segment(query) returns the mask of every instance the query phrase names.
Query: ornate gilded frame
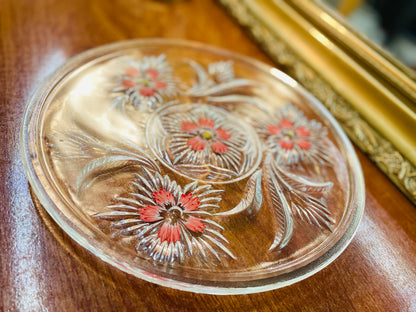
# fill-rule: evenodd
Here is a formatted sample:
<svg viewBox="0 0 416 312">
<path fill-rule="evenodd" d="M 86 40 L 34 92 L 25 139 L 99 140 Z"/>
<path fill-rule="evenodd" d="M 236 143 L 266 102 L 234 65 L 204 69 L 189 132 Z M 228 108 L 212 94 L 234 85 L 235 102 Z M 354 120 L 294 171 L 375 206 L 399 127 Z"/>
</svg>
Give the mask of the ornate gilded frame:
<svg viewBox="0 0 416 312">
<path fill-rule="evenodd" d="M 336 14 L 321 4 L 308 0 L 218 0 L 262 47 L 281 69 L 295 78 L 325 104 L 328 109 L 339 122 L 354 143 L 375 162 L 378 167 L 401 189 L 412 202 L 416 204 L 416 107 L 416 74 L 412 71 L 346 25 Z"/>
</svg>

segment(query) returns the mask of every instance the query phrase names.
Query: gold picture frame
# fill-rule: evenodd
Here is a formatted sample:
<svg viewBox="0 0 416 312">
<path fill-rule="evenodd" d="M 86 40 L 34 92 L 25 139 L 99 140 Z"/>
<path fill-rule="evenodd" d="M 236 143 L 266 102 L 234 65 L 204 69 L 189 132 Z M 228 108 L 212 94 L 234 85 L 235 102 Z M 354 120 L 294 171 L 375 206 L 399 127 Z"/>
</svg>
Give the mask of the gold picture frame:
<svg viewBox="0 0 416 312">
<path fill-rule="evenodd" d="M 350 138 L 403 192 L 416 205 L 416 74 L 412 71 L 346 25 L 338 16 L 323 5 L 309 0 L 219 0 L 240 25 L 244 27 L 281 69 L 296 79 L 322 102 L 339 122 Z"/>
</svg>

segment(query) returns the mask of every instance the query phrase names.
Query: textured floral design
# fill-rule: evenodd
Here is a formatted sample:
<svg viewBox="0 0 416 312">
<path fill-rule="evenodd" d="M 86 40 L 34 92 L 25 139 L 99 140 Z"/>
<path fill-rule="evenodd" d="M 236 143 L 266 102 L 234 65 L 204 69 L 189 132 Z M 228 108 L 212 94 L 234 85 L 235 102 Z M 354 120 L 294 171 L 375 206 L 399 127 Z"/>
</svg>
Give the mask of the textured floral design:
<svg viewBox="0 0 416 312">
<path fill-rule="evenodd" d="M 163 111 L 159 116 L 164 133 L 161 137 L 156 154 L 161 155 L 166 164 L 188 176 L 208 181 L 229 180 L 242 175 L 252 168 L 255 161 L 260 159 L 258 152 L 257 137 L 253 129 L 250 137 L 250 130 L 240 126 L 237 121 L 226 111 L 213 106 L 197 104 L 195 105 L 184 105 L 172 106 L 172 110 Z M 147 135 L 153 137 L 155 132 L 151 127 Z M 153 146 L 152 141 L 148 145 Z"/>
<path fill-rule="evenodd" d="M 162 177 L 159 173 L 153 174 L 143 168 L 143 175 L 137 175 L 137 182 L 132 183 L 137 190 L 131 194 L 132 198 L 117 198 L 118 204 L 107 207 L 112 211 L 99 214 L 94 217 L 114 221 L 112 228 L 117 230 L 118 235 L 125 236 L 134 236 L 136 240 L 136 248 L 139 253 L 148 255 L 156 261 L 172 263 L 176 261 L 182 262 L 186 256 L 196 256 L 207 261 L 208 253 L 221 261 L 220 253 L 224 253 L 233 258 L 232 254 L 224 245 L 227 241 L 225 237 L 217 231 L 223 228 L 215 222 L 206 218 L 212 216 L 209 211 L 217 208 L 222 190 L 213 190 L 210 185 L 199 186 L 196 182 L 186 185 L 183 189 L 167 176 Z"/>
<path fill-rule="evenodd" d="M 124 110 L 125 104 L 133 104 L 134 107 L 143 110 L 154 109 L 158 104 L 163 103 L 163 97 L 176 94 L 176 85 L 175 80 L 172 74 L 172 69 L 166 61 L 164 55 L 144 57 L 143 60 L 131 62 L 129 67 L 125 69 L 123 73 L 119 78 L 118 85 L 112 92 L 118 94 L 112 105 L 118 107 Z"/>
<path fill-rule="evenodd" d="M 134 114 L 135 122 L 145 127 L 146 142 L 141 138 L 143 132 L 134 131 L 137 140 L 123 140 L 103 142 L 98 138 L 80 133 L 68 133 L 61 139 L 53 141 L 53 146 L 60 145 L 53 155 L 62 159 L 76 158 L 87 161 L 78 174 L 76 181 L 77 194 L 81 196 L 100 176 L 104 178 L 123 167 L 140 166 L 143 171 L 132 184 L 133 191 L 124 197 L 117 197 L 114 204 L 107 207 L 106 211 L 95 215 L 97 219 L 111 222 L 110 229 L 113 236 L 134 244 L 138 255 L 162 263 L 172 263 L 186 262 L 191 265 L 208 262 L 212 259 L 223 260 L 225 255 L 230 258 L 235 258 L 227 247 L 228 241 L 221 233 L 223 229 L 215 220 L 243 213 L 254 215 L 267 203 L 274 211 L 278 225 L 270 251 L 284 248 L 291 241 L 297 218 L 322 229 L 332 230 L 335 222 L 327 205 L 327 193 L 334 183 L 322 181 L 326 174 L 320 168 L 331 164 L 328 152 L 329 142 L 326 128 L 316 121 L 305 118 L 300 110 L 289 104 L 273 113 L 269 113 L 269 108 L 258 95 L 262 90 L 266 90 L 262 84 L 248 79 L 235 77 L 232 62 L 214 62 L 204 67 L 193 60 L 182 60 L 195 72 L 195 78 L 187 88 L 184 83 L 179 89 L 165 56 L 146 56 L 140 60 L 122 59 L 123 73 L 118 79 L 118 86 L 112 90 L 114 97 L 113 106 L 125 111 L 126 104 L 136 107 L 143 114 Z M 216 212 L 223 191 L 213 189 L 212 184 L 227 184 L 245 180 L 245 185 L 240 201 L 225 211 Z M 170 178 L 167 174 L 195 181 L 182 187 Z M 259 120 L 254 120 L 257 116 L 266 116 Z M 249 122 L 252 113 L 254 122 Z M 311 180 L 319 175 L 318 181 Z M 116 114 L 123 118 L 128 116 Z"/>
<path fill-rule="evenodd" d="M 329 160 L 324 143 L 324 140 L 327 134 L 326 128 L 322 127 L 322 125 L 314 120 L 309 121 L 303 115 L 303 113 L 290 104 L 288 104 L 276 112 L 272 118 L 262 123 L 259 129 L 259 133 L 266 145 L 266 149 L 274 155 L 279 164 L 284 165 L 295 165 L 300 163 L 307 164 L 327 164 Z"/>
<path fill-rule="evenodd" d="M 187 140 L 186 145 L 190 147 L 194 151 L 210 150 L 217 154 L 222 154 L 226 153 L 229 149 L 227 143 L 227 141 L 231 139 L 232 135 L 226 130 L 219 126 L 215 124 L 214 120 L 209 118 L 199 118 L 197 122 L 182 121 L 181 125 L 181 129 L 186 133 L 190 134 L 192 136 Z"/>
<path fill-rule="evenodd" d="M 245 105 L 256 106 L 262 110 L 266 110 L 262 103 L 252 96 L 254 88 L 264 88 L 264 85 L 249 79 L 235 77 L 233 62 L 229 61 L 221 61 L 208 64 L 206 69 L 195 61 L 189 60 L 187 62 L 194 70 L 197 77 L 192 87 L 185 91 L 185 94 L 193 100 L 198 102 L 202 100 L 207 103 L 225 105 Z"/>
<path fill-rule="evenodd" d="M 164 127 L 172 136 L 168 147 L 173 156 L 173 164 L 184 164 L 209 165 L 229 170 L 231 175 L 239 173 L 242 156 L 241 150 L 245 143 L 243 135 L 233 129 L 231 125 L 227 120 L 225 116 L 208 108 L 206 109 L 195 109 L 186 114 L 177 114 L 162 118 L 162 123 Z"/>
<path fill-rule="evenodd" d="M 302 112 L 289 103 L 275 113 L 273 117 L 257 124 L 259 134 L 265 144 L 265 158 L 263 162 L 263 171 L 266 172 L 265 180 L 271 203 L 276 212 L 276 216 L 279 226 L 273 243 L 269 250 L 281 249 L 289 243 L 294 231 L 294 215 L 298 216 L 302 220 L 321 228 L 326 228 L 332 231 L 332 225 L 335 221 L 331 218 L 331 213 L 326 204 L 325 194 L 334 184 L 330 182 L 314 182 L 292 173 L 288 170 L 293 166 L 300 165 L 313 168 L 315 172 L 320 172 L 320 166 L 330 164 L 330 160 L 325 142 L 327 131 L 321 124 L 313 120 L 309 120 L 304 117 Z"/>
<path fill-rule="evenodd" d="M 215 62 L 208 65 L 208 72 L 209 76 L 214 83 L 218 84 L 231 81 L 236 77 L 234 77 L 233 62 L 229 61 L 218 61 L 220 62 Z"/>
</svg>

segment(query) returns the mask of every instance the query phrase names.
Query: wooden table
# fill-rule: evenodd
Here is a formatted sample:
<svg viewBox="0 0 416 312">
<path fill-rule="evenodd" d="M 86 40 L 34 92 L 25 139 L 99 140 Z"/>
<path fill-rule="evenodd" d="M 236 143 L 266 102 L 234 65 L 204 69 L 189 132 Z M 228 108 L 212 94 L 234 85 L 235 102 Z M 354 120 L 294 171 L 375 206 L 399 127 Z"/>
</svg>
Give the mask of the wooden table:
<svg viewBox="0 0 416 312">
<path fill-rule="evenodd" d="M 151 284 L 121 272 L 104 263 L 71 240 L 51 219 L 39 205 L 33 202 L 19 153 L 19 128 L 25 104 L 36 87 L 52 72 L 69 58 L 89 48 L 124 39 L 147 37 L 174 37 L 202 41 L 247 55 L 268 63 L 272 62 L 214 0 L 167 1 L 167 2 L 132 0 L 92 1 L 78 0 L 69 1 L 49 0 L 28 1 L 18 0 L 2 0 L 0 6 L 0 99 L 0 169 L 1 221 L 0 225 L 1 247 L 0 265 L 1 295 L 0 305 L 2 311 L 278 311 L 416 311 L 416 209 L 364 155 L 358 152 L 366 182 L 366 211 L 358 232 L 351 244 L 339 258 L 325 269 L 306 280 L 285 288 L 258 294 L 237 296 L 212 296 L 182 292 Z"/>
</svg>

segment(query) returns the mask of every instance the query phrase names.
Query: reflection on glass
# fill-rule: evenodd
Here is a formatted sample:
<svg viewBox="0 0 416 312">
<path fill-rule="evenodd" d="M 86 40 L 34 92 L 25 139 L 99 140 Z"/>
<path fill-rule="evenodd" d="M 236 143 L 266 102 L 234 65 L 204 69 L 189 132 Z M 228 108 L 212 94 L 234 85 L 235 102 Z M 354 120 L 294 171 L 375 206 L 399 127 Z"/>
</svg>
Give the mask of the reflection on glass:
<svg viewBox="0 0 416 312">
<path fill-rule="evenodd" d="M 325 0 L 323 1 L 335 8 L 345 17 L 352 27 L 364 34 L 376 43 L 383 46 L 398 58 L 410 67 L 416 70 L 416 0 Z"/>
</svg>

